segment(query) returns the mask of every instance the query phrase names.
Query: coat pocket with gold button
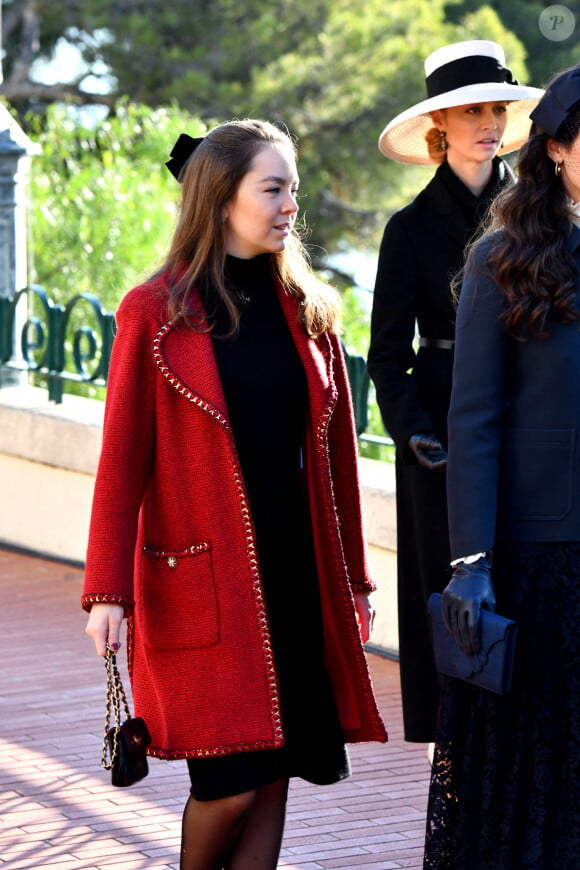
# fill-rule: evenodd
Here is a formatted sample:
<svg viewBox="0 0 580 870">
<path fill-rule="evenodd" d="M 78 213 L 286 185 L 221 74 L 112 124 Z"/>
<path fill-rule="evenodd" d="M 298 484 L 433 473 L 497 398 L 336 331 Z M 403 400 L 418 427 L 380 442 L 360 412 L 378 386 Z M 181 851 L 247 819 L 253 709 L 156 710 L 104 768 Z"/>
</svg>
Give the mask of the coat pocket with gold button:
<svg viewBox="0 0 580 870">
<path fill-rule="evenodd" d="M 212 563 L 210 543 L 201 542 L 184 549 L 159 548 L 147 546 L 143 548 L 141 599 L 136 602 L 136 619 L 141 628 L 145 645 L 161 649 L 186 649 L 206 647 L 218 643 L 220 637 L 218 604 Z"/>
</svg>

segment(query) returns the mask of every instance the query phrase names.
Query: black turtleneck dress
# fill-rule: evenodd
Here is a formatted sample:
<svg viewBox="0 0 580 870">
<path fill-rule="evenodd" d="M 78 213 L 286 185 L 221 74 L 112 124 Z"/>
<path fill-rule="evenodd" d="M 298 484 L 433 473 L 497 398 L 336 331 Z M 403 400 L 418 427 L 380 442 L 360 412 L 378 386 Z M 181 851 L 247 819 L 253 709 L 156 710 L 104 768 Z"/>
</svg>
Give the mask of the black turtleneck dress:
<svg viewBox="0 0 580 870">
<path fill-rule="evenodd" d="M 494 158 L 492 178 L 479 196 L 474 195 L 445 162 L 438 168 L 432 180 L 410 204 L 393 215 L 386 227 L 380 249 L 373 304 L 368 369 L 375 386 L 377 400 L 386 429 L 396 444 L 397 546 L 399 649 L 405 740 L 416 742 L 433 742 L 439 698 L 439 680 L 435 669 L 426 603 L 431 592 L 441 592 L 450 579 L 445 472 L 430 471 L 417 463 L 407 444 L 411 434 L 434 432 L 445 447 L 447 443 L 446 419 L 450 401 L 455 327 L 455 309 L 449 282 L 463 264 L 465 246 L 475 233 L 492 199 L 512 177 L 507 166 L 500 158 Z M 430 340 L 445 340 L 446 347 L 416 347 L 416 333 Z"/>
<path fill-rule="evenodd" d="M 214 322 L 213 346 L 253 517 L 268 616 L 279 682 L 285 741 L 283 749 L 247 752 L 217 758 L 188 760 L 193 796 L 199 800 L 212 800 L 270 784 L 280 778 L 298 776 L 316 784 L 330 784 L 349 775 L 349 764 L 330 684 L 322 660 L 322 627 L 318 583 L 310 520 L 302 477 L 301 447 L 306 426 L 307 402 L 307 381 L 278 300 L 271 271 L 271 257 L 268 253 L 247 261 L 227 256 L 226 277 L 241 306 L 240 332 L 228 340 L 229 321 L 225 310 L 206 298 L 207 317 Z"/>
</svg>

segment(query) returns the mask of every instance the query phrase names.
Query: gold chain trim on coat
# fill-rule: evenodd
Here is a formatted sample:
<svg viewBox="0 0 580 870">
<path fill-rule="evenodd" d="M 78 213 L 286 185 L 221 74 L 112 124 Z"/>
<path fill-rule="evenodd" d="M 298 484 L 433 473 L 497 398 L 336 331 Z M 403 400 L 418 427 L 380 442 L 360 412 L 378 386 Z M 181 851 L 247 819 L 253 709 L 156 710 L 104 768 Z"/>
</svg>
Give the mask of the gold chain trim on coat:
<svg viewBox="0 0 580 870">
<path fill-rule="evenodd" d="M 184 385 L 179 380 L 171 371 L 165 362 L 160 350 L 162 341 L 168 333 L 174 326 L 173 322 L 168 322 L 163 325 L 154 338 L 153 343 L 153 355 L 155 363 L 163 376 L 177 391 L 182 396 L 208 413 L 222 424 L 225 428 L 230 429 L 227 419 L 215 408 L 208 402 L 196 395 Z"/>
<path fill-rule="evenodd" d="M 210 545 L 207 541 L 202 543 L 196 544 L 184 549 L 165 550 L 146 545 L 142 549 L 143 553 L 149 557 L 164 560 L 170 568 L 177 568 L 180 558 L 194 556 L 210 550 Z"/>
<path fill-rule="evenodd" d="M 202 758 L 219 757 L 235 753 L 259 750 L 269 750 L 281 747 L 282 743 L 278 740 L 276 741 L 258 741 L 250 743 L 241 743 L 229 744 L 227 748 L 215 749 L 202 749 L 190 751 L 170 751 L 150 745 L 147 749 L 147 755 L 164 760 L 179 760 L 187 758 Z M 280 731 L 278 738 L 282 738 L 282 732 Z"/>
<path fill-rule="evenodd" d="M 82 595 L 82 604 L 85 609 L 89 605 L 102 603 L 111 604 L 116 604 L 122 606 L 126 609 L 132 609 L 133 605 L 133 602 L 125 597 L 114 594 L 96 594 L 90 595 Z"/>
<path fill-rule="evenodd" d="M 334 515 L 335 521 L 330 527 L 330 531 L 334 558 L 337 569 L 341 569 L 345 578 L 345 582 L 341 589 L 347 611 L 353 606 L 349 595 L 355 590 L 349 585 L 344 552 L 339 533 L 339 520 L 336 508 L 336 502 L 332 480 L 330 455 L 328 439 L 328 428 L 330 420 L 339 397 L 335 385 L 332 394 L 321 416 L 316 433 L 316 440 L 321 462 L 324 468 L 321 478 L 324 499 L 327 507 L 327 516 Z M 359 631 L 357 623 L 351 623 L 351 628 L 356 641 L 353 645 L 359 672 L 367 678 L 361 680 L 369 711 L 378 731 L 384 732 L 384 727 L 376 706 L 370 683 L 369 671 L 364 652 L 364 648 L 359 642 Z M 328 360 L 330 380 L 334 383 L 332 375 L 332 347 L 330 351 Z"/>
<path fill-rule="evenodd" d="M 232 448 L 234 480 L 241 506 L 250 571 L 260 633 L 264 650 L 268 681 L 270 688 L 272 700 L 271 712 L 275 736 L 280 742 L 283 738 L 283 734 L 277 678 L 270 638 L 267 615 L 263 595 L 252 520 L 245 488 L 229 423 L 222 413 L 183 385 L 166 364 L 161 351 L 161 344 L 173 326 L 173 322 L 166 322 L 155 336 L 153 342 L 153 355 L 155 363 L 163 376 L 174 389 L 186 399 L 211 415 L 230 433 L 230 444 Z M 238 747 L 239 751 L 255 747 Z M 207 751 L 207 755 L 216 754 Z"/>
<path fill-rule="evenodd" d="M 160 549 L 145 545 L 143 548 L 143 552 L 153 557 L 162 558 L 172 555 L 179 556 L 194 555 L 198 553 L 208 551 L 211 545 L 207 542 L 201 542 L 203 543 L 195 544 L 185 549 L 171 550 Z"/>
</svg>

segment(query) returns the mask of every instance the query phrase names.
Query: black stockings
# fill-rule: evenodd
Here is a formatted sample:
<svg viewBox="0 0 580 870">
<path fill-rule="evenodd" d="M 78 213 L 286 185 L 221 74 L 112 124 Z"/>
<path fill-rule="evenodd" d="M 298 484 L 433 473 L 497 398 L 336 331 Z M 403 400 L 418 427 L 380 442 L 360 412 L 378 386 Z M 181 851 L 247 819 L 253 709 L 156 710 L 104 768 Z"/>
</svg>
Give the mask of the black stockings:
<svg viewBox="0 0 580 870">
<path fill-rule="evenodd" d="M 279 856 L 284 826 L 288 780 L 284 779 L 252 791 L 213 801 L 197 801 L 191 796 L 186 805 L 183 817 L 180 870 L 265 870 L 275 870 Z"/>
</svg>

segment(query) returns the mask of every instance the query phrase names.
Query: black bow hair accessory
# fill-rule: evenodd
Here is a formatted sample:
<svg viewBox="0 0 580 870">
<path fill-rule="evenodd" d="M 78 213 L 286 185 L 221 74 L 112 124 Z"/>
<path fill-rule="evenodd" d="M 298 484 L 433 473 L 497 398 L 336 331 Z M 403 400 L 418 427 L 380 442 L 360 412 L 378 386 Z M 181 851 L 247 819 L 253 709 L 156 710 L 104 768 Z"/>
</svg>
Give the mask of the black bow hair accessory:
<svg viewBox="0 0 580 870">
<path fill-rule="evenodd" d="M 195 138 L 188 135 L 189 134 L 181 133 L 178 138 L 170 153 L 171 159 L 165 163 L 172 175 L 179 181 L 182 169 L 189 158 L 200 144 L 204 141 L 204 137 L 199 137 Z"/>
<path fill-rule="evenodd" d="M 580 104 L 580 64 L 559 76 L 547 90 L 538 104 L 530 114 L 530 118 L 539 129 L 552 138 L 557 138 L 557 134 L 561 126 L 569 116 Z"/>
</svg>

